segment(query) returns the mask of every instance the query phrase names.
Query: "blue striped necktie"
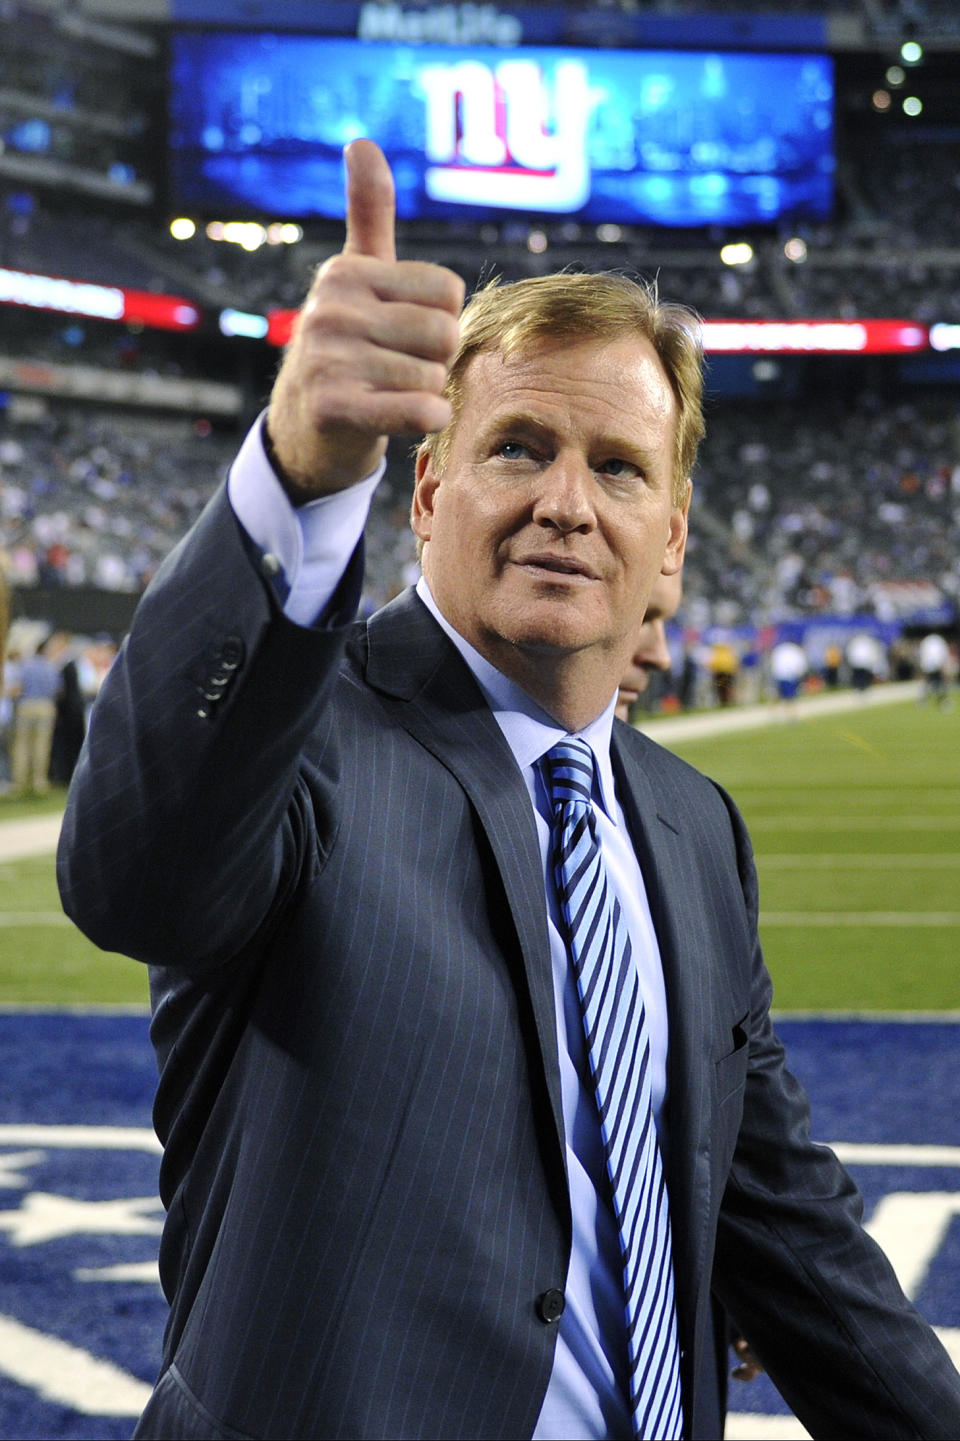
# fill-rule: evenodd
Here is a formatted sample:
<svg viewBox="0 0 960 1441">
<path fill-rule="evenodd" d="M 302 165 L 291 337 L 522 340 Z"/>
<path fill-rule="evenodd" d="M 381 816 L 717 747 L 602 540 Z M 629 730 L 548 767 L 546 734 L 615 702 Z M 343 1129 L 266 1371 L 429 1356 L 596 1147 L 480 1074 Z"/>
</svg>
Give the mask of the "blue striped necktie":
<svg viewBox="0 0 960 1441">
<path fill-rule="evenodd" d="M 595 757 L 585 741 L 571 738 L 552 747 L 540 761 L 553 809 L 553 864 L 564 934 L 576 976 L 623 1264 L 628 1348 L 630 1402 L 635 1436 L 646 1441 L 671 1441 L 682 1436 L 682 1413 L 669 1210 L 651 1103 L 649 1035 L 630 938 L 603 862 L 591 800 Z"/>
</svg>

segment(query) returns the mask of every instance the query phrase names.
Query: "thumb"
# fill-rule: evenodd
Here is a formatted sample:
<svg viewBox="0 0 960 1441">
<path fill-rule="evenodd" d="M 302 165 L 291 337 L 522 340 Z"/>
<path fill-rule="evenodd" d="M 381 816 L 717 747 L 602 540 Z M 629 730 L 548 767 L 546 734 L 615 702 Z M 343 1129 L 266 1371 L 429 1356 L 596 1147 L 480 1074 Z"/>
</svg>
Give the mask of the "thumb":
<svg viewBox="0 0 960 1441">
<path fill-rule="evenodd" d="M 395 237 L 395 191 L 393 178 L 386 158 L 378 146 L 370 140 L 358 139 L 347 145 L 344 154 L 347 169 L 346 190 L 346 230 L 345 253 L 365 255 L 388 262 L 396 260 Z"/>
</svg>

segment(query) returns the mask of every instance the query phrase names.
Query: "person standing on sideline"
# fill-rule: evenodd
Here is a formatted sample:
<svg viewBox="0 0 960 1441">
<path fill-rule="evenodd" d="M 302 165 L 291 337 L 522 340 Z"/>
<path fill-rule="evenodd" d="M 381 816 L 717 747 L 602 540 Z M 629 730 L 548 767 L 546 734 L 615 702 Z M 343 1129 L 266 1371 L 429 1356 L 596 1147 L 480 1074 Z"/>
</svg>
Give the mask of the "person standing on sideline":
<svg viewBox="0 0 960 1441">
<path fill-rule="evenodd" d="M 801 684 L 809 669 L 806 652 L 800 644 L 783 638 L 773 646 L 770 656 L 770 673 L 778 700 L 785 711 L 790 709 L 798 694 Z"/>
<path fill-rule="evenodd" d="M 56 713 L 56 704 L 62 683 L 59 669 L 46 653 L 46 640 L 30 655 L 20 661 L 17 674 L 11 755 L 12 769 L 12 792 L 18 795 L 44 795 L 49 789 L 50 756 Z"/>
<path fill-rule="evenodd" d="M 862 696 L 866 693 L 883 672 L 884 660 L 882 648 L 877 638 L 867 631 L 858 631 L 851 637 L 846 650 L 846 659 L 851 672 L 851 679 L 854 690 Z"/>
<path fill-rule="evenodd" d="M 64 907 L 95 942 L 150 964 L 164 1224 L 159 1273 L 171 1305 L 160 1378 L 137 1428 L 138 1437 L 714 1438 L 719 1434 L 712 1290 L 742 1326 L 777 1385 L 812 1434 L 949 1439 L 960 1433 L 960 1376 L 860 1222 L 862 1202 L 836 1157 L 809 1139 L 809 1111 L 770 1022 L 771 985 L 757 939 L 758 896 L 749 840 L 734 803 L 713 783 L 613 715 L 618 692 L 655 580 L 682 567 L 694 459 L 702 429 L 700 332 L 693 316 L 620 275 L 562 274 L 483 288 L 460 315 L 463 285 L 449 270 L 395 259 L 392 175 L 378 147 L 360 140 L 347 147 L 347 244 L 318 270 L 268 403 L 207 511 L 154 577 L 96 703 L 64 816 L 57 867 Z M 365 622 L 353 621 L 362 586 L 362 531 L 390 433 L 427 432 L 416 458 L 411 524 L 422 545 L 422 580 Z"/>
<path fill-rule="evenodd" d="M 837 689 L 840 683 L 840 672 L 843 661 L 843 653 L 836 641 L 830 641 L 827 645 L 824 652 L 822 674 L 823 680 L 827 689 L 833 690 Z"/>
<path fill-rule="evenodd" d="M 949 703 L 947 676 L 950 658 L 949 646 L 944 636 L 938 632 L 930 632 L 921 639 L 918 655 L 919 665 L 923 679 L 921 699 L 925 701 L 934 700 L 939 708 L 945 708 Z"/>
<path fill-rule="evenodd" d="M 712 676 L 715 700 L 718 706 L 725 707 L 732 705 L 736 698 L 736 680 L 739 667 L 739 658 L 735 647 L 729 640 L 720 638 L 710 646 L 708 664 Z"/>
</svg>

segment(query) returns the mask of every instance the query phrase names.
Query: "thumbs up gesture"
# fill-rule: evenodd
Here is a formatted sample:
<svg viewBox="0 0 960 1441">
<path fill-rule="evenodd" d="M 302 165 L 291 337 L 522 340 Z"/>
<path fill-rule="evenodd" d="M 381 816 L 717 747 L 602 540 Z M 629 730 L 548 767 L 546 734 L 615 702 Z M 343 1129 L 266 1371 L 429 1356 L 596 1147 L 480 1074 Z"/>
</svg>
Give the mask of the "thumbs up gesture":
<svg viewBox="0 0 960 1441">
<path fill-rule="evenodd" d="M 296 503 L 346 488 L 371 472 L 382 458 L 389 434 L 417 434 L 442 429 L 451 419 L 451 407 L 441 393 L 458 338 L 458 317 L 464 296 L 463 281 L 451 270 L 425 262 L 397 261 L 395 246 L 395 192 L 391 170 L 381 150 L 370 140 L 356 140 L 346 148 L 347 181 L 346 240 L 342 251 L 320 266 L 303 307 L 274 386 L 267 417 L 267 433 L 288 494 Z"/>
</svg>

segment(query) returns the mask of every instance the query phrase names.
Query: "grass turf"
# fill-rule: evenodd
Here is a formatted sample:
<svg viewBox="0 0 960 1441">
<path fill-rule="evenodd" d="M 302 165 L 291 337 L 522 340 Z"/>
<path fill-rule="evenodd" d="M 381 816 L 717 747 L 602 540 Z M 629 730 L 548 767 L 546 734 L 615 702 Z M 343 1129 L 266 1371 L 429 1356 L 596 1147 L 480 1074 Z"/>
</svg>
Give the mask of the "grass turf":
<svg viewBox="0 0 960 1441">
<path fill-rule="evenodd" d="M 960 716 L 907 702 L 670 746 L 731 791 L 751 828 L 761 886 L 761 940 L 774 979 L 777 1009 L 846 1010 L 939 1010 L 960 1008 Z"/>
<path fill-rule="evenodd" d="M 148 1004 L 146 968 L 127 958 L 102 952 L 92 945 L 62 913 L 55 881 L 53 855 L 43 855 L 0 863 L 0 1004 Z"/>
<path fill-rule="evenodd" d="M 128 958 L 105 953 L 93 946 L 62 913 L 55 877 L 53 853 L 0 862 L 0 1005 L 72 1005 L 99 1004 L 146 1005 L 148 1001 L 146 969 Z M 0 797 L 0 823 L 55 814 L 63 809 L 65 790 L 57 789 L 42 797 Z"/>
<path fill-rule="evenodd" d="M 670 746 L 732 791 L 752 830 L 761 884 L 761 935 L 780 1010 L 960 1010 L 960 713 L 929 710 L 908 702 Z M 0 1004 L 146 1003 L 146 975 L 138 963 L 97 951 L 60 913 L 52 855 L 0 863 Z M 57 811 L 63 795 L 36 801 L 0 801 L 0 820 Z"/>
</svg>

